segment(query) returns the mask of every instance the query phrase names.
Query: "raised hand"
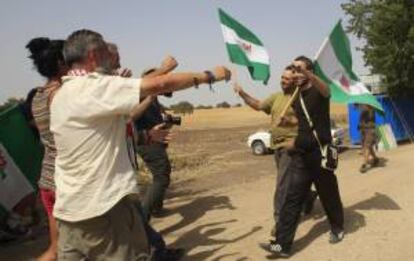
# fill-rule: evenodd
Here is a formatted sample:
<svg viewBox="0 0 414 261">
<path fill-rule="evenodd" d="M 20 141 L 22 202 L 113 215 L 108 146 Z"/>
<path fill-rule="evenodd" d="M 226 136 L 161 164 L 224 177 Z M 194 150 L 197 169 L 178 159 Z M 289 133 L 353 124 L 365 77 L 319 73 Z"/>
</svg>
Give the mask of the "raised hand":
<svg viewBox="0 0 414 261">
<path fill-rule="evenodd" d="M 170 131 L 171 130 L 165 129 L 165 123 L 162 123 L 155 126 L 151 129 L 150 129 L 148 133 L 149 135 L 150 141 L 153 142 L 165 143 L 166 144 L 170 142 L 172 138 L 172 135 Z"/>
<path fill-rule="evenodd" d="M 161 69 L 166 72 L 169 72 L 175 69 L 178 65 L 178 63 L 175 58 L 171 56 L 168 56 L 162 61 L 160 70 Z"/>
</svg>

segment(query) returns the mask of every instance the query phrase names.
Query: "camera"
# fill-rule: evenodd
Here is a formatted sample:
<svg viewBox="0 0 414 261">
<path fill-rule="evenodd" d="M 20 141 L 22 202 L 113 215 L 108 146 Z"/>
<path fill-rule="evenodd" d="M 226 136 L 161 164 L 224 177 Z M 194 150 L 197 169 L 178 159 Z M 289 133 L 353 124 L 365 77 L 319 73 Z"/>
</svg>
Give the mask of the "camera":
<svg viewBox="0 0 414 261">
<path fill-rule="evenodd" d="M 180 126 L 181 124 L 181 120 L 182 120 L 180 116 L 174 116 L 170 114 L 163 114 L 163 123 L 169 128 L 173 126 L 174 125 Z"/>
</svg>

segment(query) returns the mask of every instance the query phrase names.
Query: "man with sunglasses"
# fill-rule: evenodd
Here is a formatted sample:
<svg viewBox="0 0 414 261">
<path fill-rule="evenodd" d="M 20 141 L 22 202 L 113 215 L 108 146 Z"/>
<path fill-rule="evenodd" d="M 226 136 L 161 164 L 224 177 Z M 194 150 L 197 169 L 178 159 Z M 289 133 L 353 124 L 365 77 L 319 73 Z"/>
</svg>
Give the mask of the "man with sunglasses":
<svg viewBox="0 0 414 261">
<path fill-rule="evenodd" d="M 271 116 L 271 149 L 274 150 L 274 157 L 277 169 L 277 179 L 276 190 L 274 196 L 273 207 L 275 224 L 277 224 L 281 208 L 285 201 L 290 180 L 288 172 L 291 159 L 289 152 L 293 147 L 293 141 L 297 134 L 297 129 L 295 124 L 291 124 L 283 127 L 280 126 L 281 114 L 288 103 L 291 96 L 295 90 L 293 82 L 293 66 L 288 66 L 283 71 L 280 82 L 282 89 L 282 93 L 274 93 L 265 99 L 261 101 L 253 97 L 243 90 L 241 86 L 235 83 L 234 91 L 243 99 L 245 103 L 253 109 L 258 111 L 262 111 Z M 307 200 L 303 206 L 303 210 L 304 214 L 309 214 L 313 207 L 313 203 L 317 195 L 314 191 L 308 194 Z M 295 121 L 295 117 L 292 110 L 288 110 L 285 117 L 290 119 L 290 121 Z M 275 225 L 271 231 L 271 236 L 275 235 Z"/>
<path fill-rule="evenodd" d="M 294 149 L 291 155 L 293 164 L 290 164 L 289 175 L 290 173 L 290 181 L 286 198 L 284 204 L 281 209 L 279 219 L 276 230 L 276 240 L 261 246 L 267 251 L 278 257 L 289 257 L 295 234 L 300 218 L 301 206 L 305 201 L 312 184 L 314 184 L 328 218 L 331 228 L 329 242 L 333 244 L 341 241 L 344 236 L 344 230 L 343 226 L 344 222 L 343 209 L 339 192 L 337 179 L 333 171 L 321 167 L 322 154 L 321 151 L 321 146 L 331 143 L 332 140 L 330 126 L 329 105 L 330 91 L 328 86 L 323 82 L 313 73 L 314 69 L 313 62 L 308 58 L 304 56 L 299 56 L 294 61 L 294 79 L 295 83 L 300 89 L 299 98 L 294 101 L 292 106 L 298 121 L 298 134 L 294 142 Z M 288 118 L 283 121 L 287 122 Z M 310 124 L 310 119 L 313 124 Z"/>
</svg>

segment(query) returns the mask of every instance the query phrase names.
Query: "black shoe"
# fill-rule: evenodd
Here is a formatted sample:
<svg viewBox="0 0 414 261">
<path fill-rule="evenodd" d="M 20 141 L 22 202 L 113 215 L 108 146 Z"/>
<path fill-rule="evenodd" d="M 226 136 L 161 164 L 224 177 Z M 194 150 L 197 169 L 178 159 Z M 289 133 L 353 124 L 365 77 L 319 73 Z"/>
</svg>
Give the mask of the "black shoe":
<svg viewBox="0 0 414 261">
<path fill-rule="evenodd" d="M 289 258 L 290 256 L 290 252 L 283 249 L 281 245 L 277 243 L 274 240 L 270 240 L 270 243 L 260 243 L 259 246 L 263 249 L 269 253 L 273 254 L 270 256 L 268 256 L 274 258 L 272 257 Z"/>
<path fill-rule="evenodd" d="M 154 252 L 153 261 L 176 261 L 181 260 L 185 253 L 185 252 L 184 248 L 168 248 L 161 251 L 156 251 Z"/>
<path fill-rule="evenodd" d="M 359 171 L 362 173 L 366 173 L 371 167 L 370 164 L 365 164 L 367 163 L 363 164 L 361 165 L 363 166 L 361 166 Z"/>
<path fill-rule="evenodd" d="M 305 215 L 310 215 L 314 207 L 314 203 L 318 195 L 316 191 L 311 191 L 308 196 L 304 204 L 303 209 L 303 214 Z"/>
<path fill-rule="evenodd" d="M 344 237 L 344 232 L 343 230 L 341 231 L 336 233 L 331 231 L 329 235 L 329 243 L 334 244 L 338 243 L 342 241 Z"/>
</svg>

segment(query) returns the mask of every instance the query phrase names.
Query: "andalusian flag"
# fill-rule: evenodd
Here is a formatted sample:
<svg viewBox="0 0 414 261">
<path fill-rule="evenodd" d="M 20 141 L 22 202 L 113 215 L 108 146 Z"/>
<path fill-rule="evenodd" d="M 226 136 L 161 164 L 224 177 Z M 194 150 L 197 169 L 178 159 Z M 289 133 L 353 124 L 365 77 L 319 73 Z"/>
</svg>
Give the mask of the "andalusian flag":
<svg viewBox="0 0 414 261">
<path fill-rule="evenodd" d="M 241 65 L 247 66 L 252 79 L 263 81 L 266 85 L 270 75 L 270 61 L 269 56 L 260 39 L 248 29 L 230 16 L 221 9 L 219 9 L 219 16 L 222 30 L 227 49 L 231 62 Z"/>
<path fill-rule="evenodd" d="M 367 104 L 383 112 L 383 108 L 373 95 L 369 91 L 352 70 L 352 55 L 349 41 L 342 27 L 341 22 L 338 22 L 329 36 L 322 45 L 316 57 L 315 70 L 317 75 L 329 85 L 331 92 L 331 97 L 333 102 L 344 103 L 354 103 Z"/>
<path fill-rule="evenodd" d="M 42 157 L 42 148 L 39 141 L 35 137 L 21 111 L 18 106 L 16 106 L 0 113 L 0 217 L 6 212 L 11 211 L 22 199 L 37 190 L 37 182 L 40 172 Z"/>
</svg>

